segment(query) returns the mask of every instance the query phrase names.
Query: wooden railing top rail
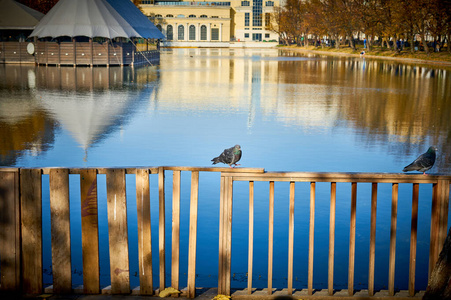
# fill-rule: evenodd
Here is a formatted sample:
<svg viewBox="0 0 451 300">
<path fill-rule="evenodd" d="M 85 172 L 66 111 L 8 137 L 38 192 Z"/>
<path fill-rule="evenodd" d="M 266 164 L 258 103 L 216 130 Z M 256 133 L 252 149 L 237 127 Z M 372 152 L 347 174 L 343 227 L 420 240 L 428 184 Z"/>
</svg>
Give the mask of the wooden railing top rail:
<svg viewBox="0 0 451 300">
<path fill-rule="evenodd" d="M 43 174 L 49 174 L 51 169 L 68 169 L 70 174 L 78 174 L 84 170 L 97 170 L 97 174 L 106 174 L 108 169 L 125 169 L 126 174 L 135 174 L 136 170 L 140 170 L 144 169 L 148 170 L 152 174 L 157 174 L 160 169 L 171 171 L 187 171 L 210 172 L 218 172 L 239 173 L 243 172 L 247 174 L 263 173 L 265 172 L 264 168 L 237 168 L 221 167 L 217 167 L 175 166 L 150 166 L 148 167 L 89 167 L 85 168 L 73 167 L 42 167 L 22 168 L 0 167 L 0 172 L 13 172 L 17 171 L 21 169 L 41 169 Z"/>
<path fill-rule="evenodd" d="M 324 182 L 365 182 L 388 183 L 435 183 L 439 180 L 451 180 L 451 174 L 435 174 L 431 175 L 415 174 L 387 173 L 362 173 L 340 172 L 278 172 L 248 173 L 245 172 L 233 173 L 225 171 L 221 173 L 223 177 L 233 177 L 233 180 L 238 181 L 285 181 Z"/>
</svg>

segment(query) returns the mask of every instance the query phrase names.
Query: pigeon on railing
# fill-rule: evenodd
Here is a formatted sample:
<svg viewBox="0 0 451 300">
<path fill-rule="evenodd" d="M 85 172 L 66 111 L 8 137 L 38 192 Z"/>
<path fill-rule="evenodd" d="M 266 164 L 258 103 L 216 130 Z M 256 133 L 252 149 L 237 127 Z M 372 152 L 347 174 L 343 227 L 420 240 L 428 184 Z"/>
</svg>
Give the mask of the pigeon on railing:
<svg viewBox="0 0 451 300">
<path fill-rule="evenodd" d="M 235 145 L 235 146 L 224 150 L 219 156 L 212 159 L 213 164 L 221 163 L 228 164 L 231 169 L 233 165 L 238 166 L 237 162 L 241 159 L 242 153 L 240 145 Z"/>
<path fill-rule="evenodd" d="M 428 175 L 425 172 L 430 169 L 431 169 L 435 162 L 436 158 L 436 154 L 437 148 L 433 146 L 431 146 L 427 151 L 427 152 L 422 154 L 410 164 L 406 166 L 403 170 L 403 172 L 412 171 L 416 171 L 423 172 L 424 175 Z"/>
</svg>

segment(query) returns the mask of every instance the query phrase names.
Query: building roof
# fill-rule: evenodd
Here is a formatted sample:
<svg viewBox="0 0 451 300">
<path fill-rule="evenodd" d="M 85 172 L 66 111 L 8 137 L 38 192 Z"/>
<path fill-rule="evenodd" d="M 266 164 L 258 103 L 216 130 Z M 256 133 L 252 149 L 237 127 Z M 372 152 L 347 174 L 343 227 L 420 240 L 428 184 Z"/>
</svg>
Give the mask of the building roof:
<svg viewBox="0 0 451 300">
<path fill-rule="evenodd" d="M 164 38 L 164 36 L 141 12 L 131 1 L 109 0 L 60 0 L 38 24 L 30 37 L 52 37 L 67 36 L 71 37 L 78 36 L 114 38 L 119 37 L 129 38 L 133 37 L 154 38 Z"/>
<path fill-rule="evenodd" d="M 42 13 L 28 7 L 15 1 L 11 0 L 0 0 L 0 30 L 12 29 L 17 30 L 33 30 L 35 27 L 44 16 Z"/>
</svg>

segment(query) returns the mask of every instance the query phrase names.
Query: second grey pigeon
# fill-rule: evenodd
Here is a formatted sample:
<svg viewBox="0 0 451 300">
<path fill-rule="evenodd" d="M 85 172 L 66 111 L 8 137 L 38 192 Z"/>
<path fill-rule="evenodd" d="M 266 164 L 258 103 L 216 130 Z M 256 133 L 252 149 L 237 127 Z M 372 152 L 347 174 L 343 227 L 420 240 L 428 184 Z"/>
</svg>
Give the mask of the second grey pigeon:
<svg viewBox="0 0 451 300">
<path fill-rule="evenodd" d="M 435 162 L 436 158 L 436 154 L 437 148 L 433 146 L 430 146 L 426 153 L 422 154 L 410 164 L 406 166 L 403 170 L 403 172 L 412 171 L 416 171 L 423 172 L 424 176 L 427 170 L 431 169 Z"/>
<path fill-rule="evenodd" d="M 241 159 L 242 153 L 240 145 L 235 145 L 235 146 L 224 150 L 219 156 L 212 159 L 213 164 L 221 163 L 228 164 L 232 169 L 232 165 L 240 165 L 236 163 Z"/>
</svg>

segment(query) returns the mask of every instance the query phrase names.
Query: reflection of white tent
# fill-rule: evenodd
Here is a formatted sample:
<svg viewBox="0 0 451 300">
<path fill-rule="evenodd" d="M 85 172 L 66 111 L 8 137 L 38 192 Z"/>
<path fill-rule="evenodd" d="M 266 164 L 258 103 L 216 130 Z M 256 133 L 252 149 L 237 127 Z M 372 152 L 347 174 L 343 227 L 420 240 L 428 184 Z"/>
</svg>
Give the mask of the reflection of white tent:
<svg viewBox="0 0 451 300">
<path fill-rule="evenodd" d="M 71 37 L 78 36 L 114 38 L 119 37 L 129 38 L 133 37 L 154 38 L 164 38 L 164 36 L 142 13 L 131 1 L 127 0 L 60 0 L 38 24 L 30 36 L 43 37 L 50 37 L 67 36 Z"/>
<path fill-rule="evenodd" d="M 95 92 L 78 93 L 73 91 L 64 95 L 66 96 L 61 98 L 61 91 L 50 92 L 42 90 L 36 92 L 41 99 L 42 104 L 66 130 L 68 130 L 78 143 L 86 150 L 96 141 L 100 139 L 105 134 L 110 131 L 115 127 L 122 124 L 120 118 L 132 105 L 133 100 L 125 94 L 120 93 L 118 96 L 118 91 L 110 90 Z"/>
</svg>

